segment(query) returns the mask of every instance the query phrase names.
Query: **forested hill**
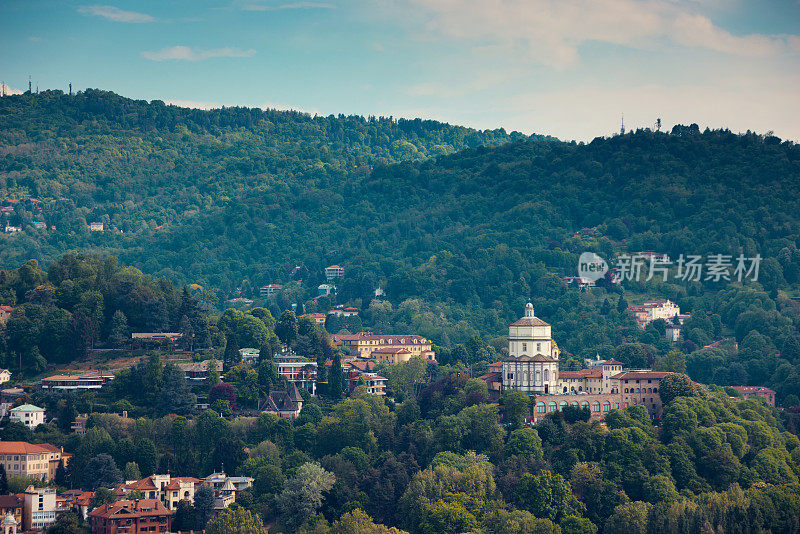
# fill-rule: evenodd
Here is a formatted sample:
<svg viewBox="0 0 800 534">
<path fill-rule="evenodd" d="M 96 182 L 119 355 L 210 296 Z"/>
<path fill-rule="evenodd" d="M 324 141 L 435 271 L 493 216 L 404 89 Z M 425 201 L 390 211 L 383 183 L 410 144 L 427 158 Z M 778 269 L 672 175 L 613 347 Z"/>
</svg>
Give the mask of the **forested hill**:
<svg viewBox="0 0 800 534">
<path fill-rule="evenodd" d="M 385 289 L 393 310 L 364 319 L 375 329 L 418 330 L 439 342 L 462 341 L 474 333 L 498 335 L 532 297 L 546 318 L 563 329 L 573 352 L 594 351 L 621 337 L 616 333 L 588 334 L 559 310 L 581 313 L 574 303 L 561 302 L 565 289 L 556 276 L 573 275 L 579 252 L 593 249 L 608 259 L 621 251 L 653 250 L 670 254 L 759 253 L 766 259 L 760 280 L 767 291 L 787 290 L 790 298 L 800 276 L 800 204 L 800 147 L 774 137 L 677 127 L 669 133 L 641 131 L 580 144 L 495 131 L 482 132 L 429 121 L 310 116 L 298 113 L 235 108 L 201 111 L 130 100 L 106 92 L 88 91 L 71 96 L 56 92 L 0 98 L 0 188 L 7 223 L 24 230 L 0 237 L 0 265 L 15 268 L 31 257 L 46 262 L 67 250 L 98 251 L 181 283 L 194 282 L 216 289 L 222 303 L 240 286 L 244 296 L 256 295 L 258 286 L 273 282 L 288 285 L 275 305 L 280 308 L 315 297 L 326 264 L 344 265 L 347 275 L 339 284 L 339 300 L 366 307 L 376 286 Z M 628 285 L 637 294 L 672 297 L 692 309 L 691 297 L 710 285 L 669 284 L 665 287 Z M 596 227 L 595 237 L 575 237 L 576 229 Z M 85 224 L 104 221 L 107 232 L 90 232 Z M 33 222 L 46 222 L 48 229 L 34 229 Z"/>
</svg>

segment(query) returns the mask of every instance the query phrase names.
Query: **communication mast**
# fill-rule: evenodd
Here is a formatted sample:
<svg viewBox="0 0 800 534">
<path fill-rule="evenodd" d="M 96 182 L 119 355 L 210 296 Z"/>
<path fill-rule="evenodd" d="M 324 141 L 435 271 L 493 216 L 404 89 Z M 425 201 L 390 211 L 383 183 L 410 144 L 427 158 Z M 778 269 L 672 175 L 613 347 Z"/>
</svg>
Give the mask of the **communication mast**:
<svg viewBox="0 0 800 534">
<path fill-rule="evenodd" d="M 73 84 L 69 83 L 69 95 L 72 96 L 72 85 Z"/>
<path fill-rule="evenodd" d="M 31 77 L 29 74 L 29 86 L 28 93 L 31 94 L 32 92 L 32 84 Z"/>
<path fill-rule="evenodd" d="M 621 122 L 620 135 L 624 135 L 625 134 L 624 119 L 624 113 L 622 113 L 621 118 Z"/>
<path fill-rule="evenodd" d="M 658 130 L 659 132 L 662 125 L 661 117 L 657 118 L 655 125 L 657 132 Z"/>
</svg>

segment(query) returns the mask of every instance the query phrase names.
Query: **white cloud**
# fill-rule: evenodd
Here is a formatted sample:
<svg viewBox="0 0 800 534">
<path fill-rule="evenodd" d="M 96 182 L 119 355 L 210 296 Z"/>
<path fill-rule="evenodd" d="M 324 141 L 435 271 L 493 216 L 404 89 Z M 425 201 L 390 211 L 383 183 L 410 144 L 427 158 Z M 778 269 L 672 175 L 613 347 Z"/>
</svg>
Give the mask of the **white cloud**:
<svg viewBox="0 0 800 534">
<path fill-rule="evenodd" d="M 703 48 L 739 56 L 766 57 L 798 50 L 797 36 L 751 34 L 739 37 L 717 26 L 707 17 L 697 11 L 699 5 L 693 2 L 662 0 L 398 0 L 424 19 L 426 32 L 473 42 L 477 45 L 501 45 L 507 50 L 521 52 L 536 62 L 558 68 L 572 67 L 578 62 L 580 46 L 594 41 L 641 49 L 653 49 L 665 40 L 682 46 Z"/>
<path fill-rule="evenodd" d="M 10 95 L 21 94 L 23 93 L 23 91 L 16 89 L 13 88 L 4 83 L 0 83 L 0 94 Z"/>
<path fill-rule="evenodd" d="M 256 54 L 256 50 L 252 49 L 245 50 L 234 47 L 226 47 L 215 49 L 200 50 L 186 46 L 172 46 L 156 51 L 146 51 L 142 52 L 142 56 L 153 61 L 179 60 L 190 61 L 200 61 L 212 58 L 236 58 L 251 57 Z"/>
<path fill-rule="evenodd" d="M 313 2 L 302 1 L 298 2 L 293 2 L 276 5 L 267 5 L 255 3 L 246 4 L 242 6 L 242 9 L 246 11 L 269 11 L 293 9 L 335 9 L 337 6 L 333 4 L 321 2 Z"/>
<path fill-rule="evenodd" d="M 122 10 L 114 6 L 102 5 L 93 5 L 89 6 L 83 6 L 78 8 L 79 12 L 86 14 L 103 17 L 112 21 L 130 23 L 146 23 L 155 22 L 155 18 L 147 14 L 136 12 Z"/>
</svg>

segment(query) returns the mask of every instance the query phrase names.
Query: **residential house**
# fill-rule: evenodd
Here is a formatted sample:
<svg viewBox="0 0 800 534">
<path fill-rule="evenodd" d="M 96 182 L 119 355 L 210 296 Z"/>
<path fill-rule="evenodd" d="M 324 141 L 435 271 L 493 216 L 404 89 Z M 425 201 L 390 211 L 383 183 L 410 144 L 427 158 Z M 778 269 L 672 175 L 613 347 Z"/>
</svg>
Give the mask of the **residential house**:
<svg viewBox="0 0 800 534">
<path fill-rule="evenodd" d="M 775 398 L 776 392 L 768 388 L 761 386 L 732 386 L 732 388 L 738 392 L 744 399 L 759 398 L 763 399 L 769 406 L 775 406 Z"/>
<path fill-rule="evenodd" d="M 85 435 L 86 431 L 86 424 L 88 420 L 88 413 L 78 414 L 75 418 L 70 427 L 73 432 L 81 436 Z"/>
<path fill-rule="evenodd" d="M 46 229 L 47 227 L 46 223 L 41 221 L 34 221 L 33 224 L 34 228 L 39 229 Z"/>
<path fill-rule="evenodd" d="M 132 341 L 148 343 L 159 343 L 166 342 L 173 343 L 179 340 L 183 337 L 183 334 L 179 332 L 140 332 L 131 334 Z"/>
<path fill-rule="evenodd" d="M 20 476 L 50 480 L 54 479 L 56 470 L 61 461 L 66 466 L 71 455 L 65 453 L 59 448 L 49 444 L 34 445 L 26 442 L 14 441 L 0 441 L 0 461 L 3 465 L 8 476 Z"/>
<path fill-rule="evenodd" d="M 216 473 L 216 472 L 199 481 L 199 484 L 211 487 L 215 494 L 214 508 L 217 512 L 226 508 L 235 502 L 238 492 L 252 487 L 254 479 L 250 477 L 232 477 L 228 476 L 224 473 Z"/>
<path fill-rule="evenodd" d="M 336 293 L 337 289 L 335 285 L 325 283 L 318 286 L 318 297 L 325 296 Z"/>
<path fill-rule="evenodd" d="M 88 224 L 88 229 L 93 232 L 102 232 L 105 230 L 104 223 L 102 222 L 93 222 Z"/>
<path fill-rule="evenodd" d="M 300 316 L 303 317 L 309 317 L 315 324 L 320 325 L 324 325 L 326 320 L 326 314 L 322 313 L 310 313 Z"/>
<path fill-rule="evenodd" d="M 678 305 L 669 300 L 653 300 L 645 302 L 641 305 L 631 305 L 628 309 L 633 316 L 640 328 L 644 328 L 651 322 L 658 319 L 662 319 L 668 322 L 672 322 L 675 317 L 680 315 L 680 309 Z"/>
<path fill-rule="evenodd" d="M 313 395 L 316 391 L 317 369 L 317 361 L 302 357 L 290 351 L 291 352 L 280 353 L 273 356 L 273 361 L 277 368 L 277 372 L 279 376 L 283 376 L 289 382 L 307 390 Z"/>
<path fill-rule="evenodd" d="M 38 425 L 45 423 L 45 409 L 29 404 L 25 404 L 10 410 L 9 421 L 23 424 L 33 431 Z"/>
<path fill-rule="evenodd" d="M 243 348 L 239 350 L 239 351 L 242 362 L 252 365 L 258 363 L 260 351 L 260 349 L 254 348 Z"/>
<path fill-rule="evenodd" d="M 678 324 L 668 324 L 665 329 L 665 337 L 669 342 L 674 343 L 678 341 L 682 330 L 682 325 Z"/>
<path fill-rule="evenodd" d="M 158 500 L 164 504 L 167 509 L 172 510 L 177 509 L 178 503 L 183 500 L 193 503 L 196 486 L 201 480 L 191 477 L 175 477 L 168 474 L 159 474 L 146 477 L 137 481 L 128 481 L 117 486 L 116 491 L 117 495 L 123 498 L 134 491 L 141 491 L 145 498 Z"/>
<path fill-rule="evenodd" d="M 327 280 L 331 281 L 338 278 L 342 278 L 344 275 L 344 268 L 337 265 L 332 265 L 325 268 L 325 275 Z"/>
<path fill-rule="evenodd" d="M 7 224 L 5 227 L 5 232 L 11 234 L 13 234 L 18 233 L 22 231 L 22 227 L 16 226 L 12 226 Z"/>
<path fill-rule="evenodd" d="M 354 307 L 348 307 L 344 308 L 338 308 L 332 309 L 327 312 L 328 315 L 335 315 L 341 317 L 346 317 L 355 316 L 359 314 L 359 310 Z"/>
<path fill-rule="evenodd" d="M 0 369 L 0 384 L 6 383 L 10 381 L 12 376 L 12 373 L 7 369 Z"/>
<path fill-rule="evenodd" d="M 283 285 L 279 284 L 273 284 L 275 283 L 260 287 L 259 292 L 261 297 L 265 297 L 277 293 L 283 289 Z"/>
<path fill-rule="evenodd" d="M 64 374 L 60 375 L 54 375 L 41 380 L 41 388 L 45 390 L 87 390 L 100 389 L 106 384 L 114 379 L 114 374 L 107 371 L 89 371 L 75 375 Z"/>
<path fill-rule="evenodd" d="M 171 532 L 171 522 L 174 512 L 166 508 L 161 501 L 154 499 L 142 499 L 137 501 L 127 500 L 122 500 L 100 506 L 88 513 L 91 530 L 91 534 L 125 534 L 166 533 Z"/>
<path fill-rule="evenodd" d="M 388 379 L 373 372 L 368 372 L 354 373 L 351 371 L 346 377 L 348 394 L 352 392 L 355 388 L 362 384 L 366 387 L 368 393 L 380 396 L 385 396 L 385 390 Z"/>
<path fill-rule="evenodd" d="M 373 358 L 372 353 L 377 350 L 385 348 L 401 348 L 410 352 L 412 357 L 416 356 L 429 361 L 435 361 L 435 355 L 432 349 L 432 342 L 421 336 L 415 335 L 392 334 L 388 335 L 373 335 L 370 331 L 354 334 L 332 334 L 332 339 L 336 344 L 345 348 L 353 355 L 366 359 Z"/>
<path fill-rule="evenodd" d="M 56 492 L 55 488 L 35 488 L 32 486 L 28 486 L 23 495 L 23 523 L 24 531 L 40 531 L 45 529 L 54 524 L 56 520 L 57 513 Z"/>
<path fill-rule="evenodd" d="M 7 416 L 14 403 L 15 403 L 26 395 L 25 391 L 22 388 L 16 387 L 14 388 L 9 388 L 0 390 L 0 418 L 3 418 Z"/>
<path fill-rule="evenodd" d="M 5 305 L 1 305 L 0 308 L 0 326 L 5 325 L 11 315 L 13 311 L 13 307 Z"/>
<path fill-rule="evenodd" d="M 270 391 L 266 399 L 261 402 L 260 410 L 272 413 L 282 418 L 294 420 L 299 414 L 302 408 L 303 403 L 303 399 L 294 383 L 289 383 L 286 391 Z"/>
<path fill-rule="evenodd" d="M 199 362 L 190 362 L 178 363 L 177 367 L 183 371 L 186 379 L 194 382 L 205 381 L 208 377 L 207 371 L 208 373 L 209 366 L 213 360 L 210 359 Z M 217 360 L 216 363 L 217 372 L 222 374 L 223 366 L 223 362 Z"/>
</svg>

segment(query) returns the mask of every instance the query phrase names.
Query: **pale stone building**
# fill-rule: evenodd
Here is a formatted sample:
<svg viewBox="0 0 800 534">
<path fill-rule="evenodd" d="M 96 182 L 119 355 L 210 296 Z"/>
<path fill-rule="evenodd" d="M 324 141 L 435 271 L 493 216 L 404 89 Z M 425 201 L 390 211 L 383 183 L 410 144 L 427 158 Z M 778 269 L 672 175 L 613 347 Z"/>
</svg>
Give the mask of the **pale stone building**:
<svg viewBox="0 0 800 534">
<path fill-rule="evenodd" d="M 543 320 L 535 317 L 533 305 L 529 302 L 525 308 L 525 316 L 510 325 L 509 330 L 509 356 L 502 360 L 502 379 L 503 389 L 509 388 L 518 390 L 526 393 L 547 394 L 557 391 L 558 381 L 559 350 L 551 335 L 551 326 Z"/>
</svg>

